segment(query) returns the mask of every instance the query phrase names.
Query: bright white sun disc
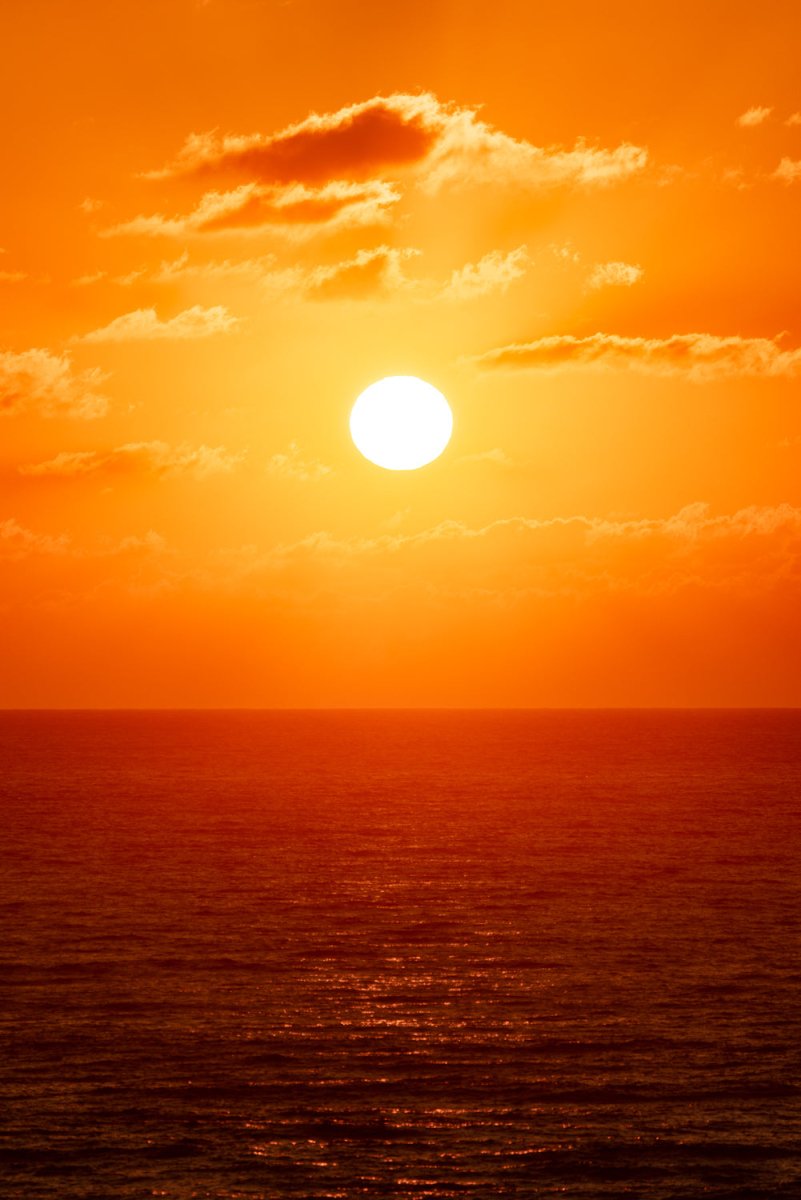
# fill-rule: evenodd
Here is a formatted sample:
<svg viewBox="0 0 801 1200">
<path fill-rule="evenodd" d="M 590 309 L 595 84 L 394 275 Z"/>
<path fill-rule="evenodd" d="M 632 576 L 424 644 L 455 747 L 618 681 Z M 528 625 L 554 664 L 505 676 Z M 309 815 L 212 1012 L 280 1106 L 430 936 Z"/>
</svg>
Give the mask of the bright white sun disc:
<svg viewBox="0 0 801 1200">
<path fill-rule="evenodd" d="M 350 430 L 353 441 L 363 456 L 376 465 L 389 470 L 412 470 L 430 463 L 442 453 L 450 440 L 454 418 L 445 397 L 435 387 L 414 376 L 390 376 L 373 383 L 356 400 L 350 415 Z"/>
</svg>

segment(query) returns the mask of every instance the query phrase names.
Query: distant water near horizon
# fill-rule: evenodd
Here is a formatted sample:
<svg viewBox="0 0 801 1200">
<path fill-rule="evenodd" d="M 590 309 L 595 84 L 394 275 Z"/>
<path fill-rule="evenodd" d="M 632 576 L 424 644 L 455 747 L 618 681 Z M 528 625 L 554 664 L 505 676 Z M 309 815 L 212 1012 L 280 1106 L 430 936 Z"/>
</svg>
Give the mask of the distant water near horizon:
<svg viewBox="0 0 801 1200">
<path fill-rule="evenodd" d="M 651 1200 L 795 1200 L 801 1193 L 801 710 L 420 711 L 0 712 L 0 1195 L 5 1200 L 324 1198 L 520 1197 Z"/>
</svg>

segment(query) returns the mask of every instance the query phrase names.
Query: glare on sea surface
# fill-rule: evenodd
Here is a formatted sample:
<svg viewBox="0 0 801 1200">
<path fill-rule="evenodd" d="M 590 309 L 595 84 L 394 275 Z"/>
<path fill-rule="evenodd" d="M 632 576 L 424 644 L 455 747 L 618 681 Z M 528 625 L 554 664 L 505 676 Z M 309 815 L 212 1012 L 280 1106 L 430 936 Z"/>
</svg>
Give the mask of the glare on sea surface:
<svg viewBox="0 0 801 1200">
<path fill-rule="evenodd" d="M 450 439 L 453 426 L 452 412 L 443 394 L 430 384 L 414 376 L 391 376 L 377 381 L 360 394 L 351 411 L 350 428 L 352 439 L 363 456 L 376 465 L 389 470 L 414 470 L 431 462 L 443 452 Z"/>
</svg>

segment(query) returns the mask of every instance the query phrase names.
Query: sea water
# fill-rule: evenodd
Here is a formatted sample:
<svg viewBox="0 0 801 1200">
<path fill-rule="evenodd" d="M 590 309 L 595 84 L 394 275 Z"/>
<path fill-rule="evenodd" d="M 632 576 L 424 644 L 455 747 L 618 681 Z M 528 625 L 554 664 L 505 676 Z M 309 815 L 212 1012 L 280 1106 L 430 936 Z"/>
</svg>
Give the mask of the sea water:
<svg viewBox="0 0 801 1200">
<path fill-rule="evenodd" d="M 0 713 L 0 910 L 4 927 L 0 949 L 0 1194 L 5 1198 L 219 1198 L 628 1197 L 639 1200 L 801 1197 L 801 713 L 784 711 L 374 712 Z"/>
</svg>

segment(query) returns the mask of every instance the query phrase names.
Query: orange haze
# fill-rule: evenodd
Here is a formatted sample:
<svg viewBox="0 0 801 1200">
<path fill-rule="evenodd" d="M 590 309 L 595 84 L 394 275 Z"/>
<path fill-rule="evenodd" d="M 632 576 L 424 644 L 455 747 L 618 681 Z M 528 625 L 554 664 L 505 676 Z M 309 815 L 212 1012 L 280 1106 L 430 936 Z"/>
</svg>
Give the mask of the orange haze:
<svg viewBox="0 0 801 1200">
<path fill-rule="evenodd" d="M 794 0 L 546 5 L 449 0 L 369 5 L 360 0 L 34 0 L 5 7 L 3 39 L 4 182 L 0 218 L 0 558 L 3 628 L 0 706 L 801 705 L 801 295 L 799 241 L 801 186 L 801 11 Z M 419 472 L 383 472 L 360 457 L 348 439 L 348 409 L 364 386 L 387 374 L 418 374 L 445 392 L 456 416 L 453 442 L 440 460 Z"/>
</svg>

